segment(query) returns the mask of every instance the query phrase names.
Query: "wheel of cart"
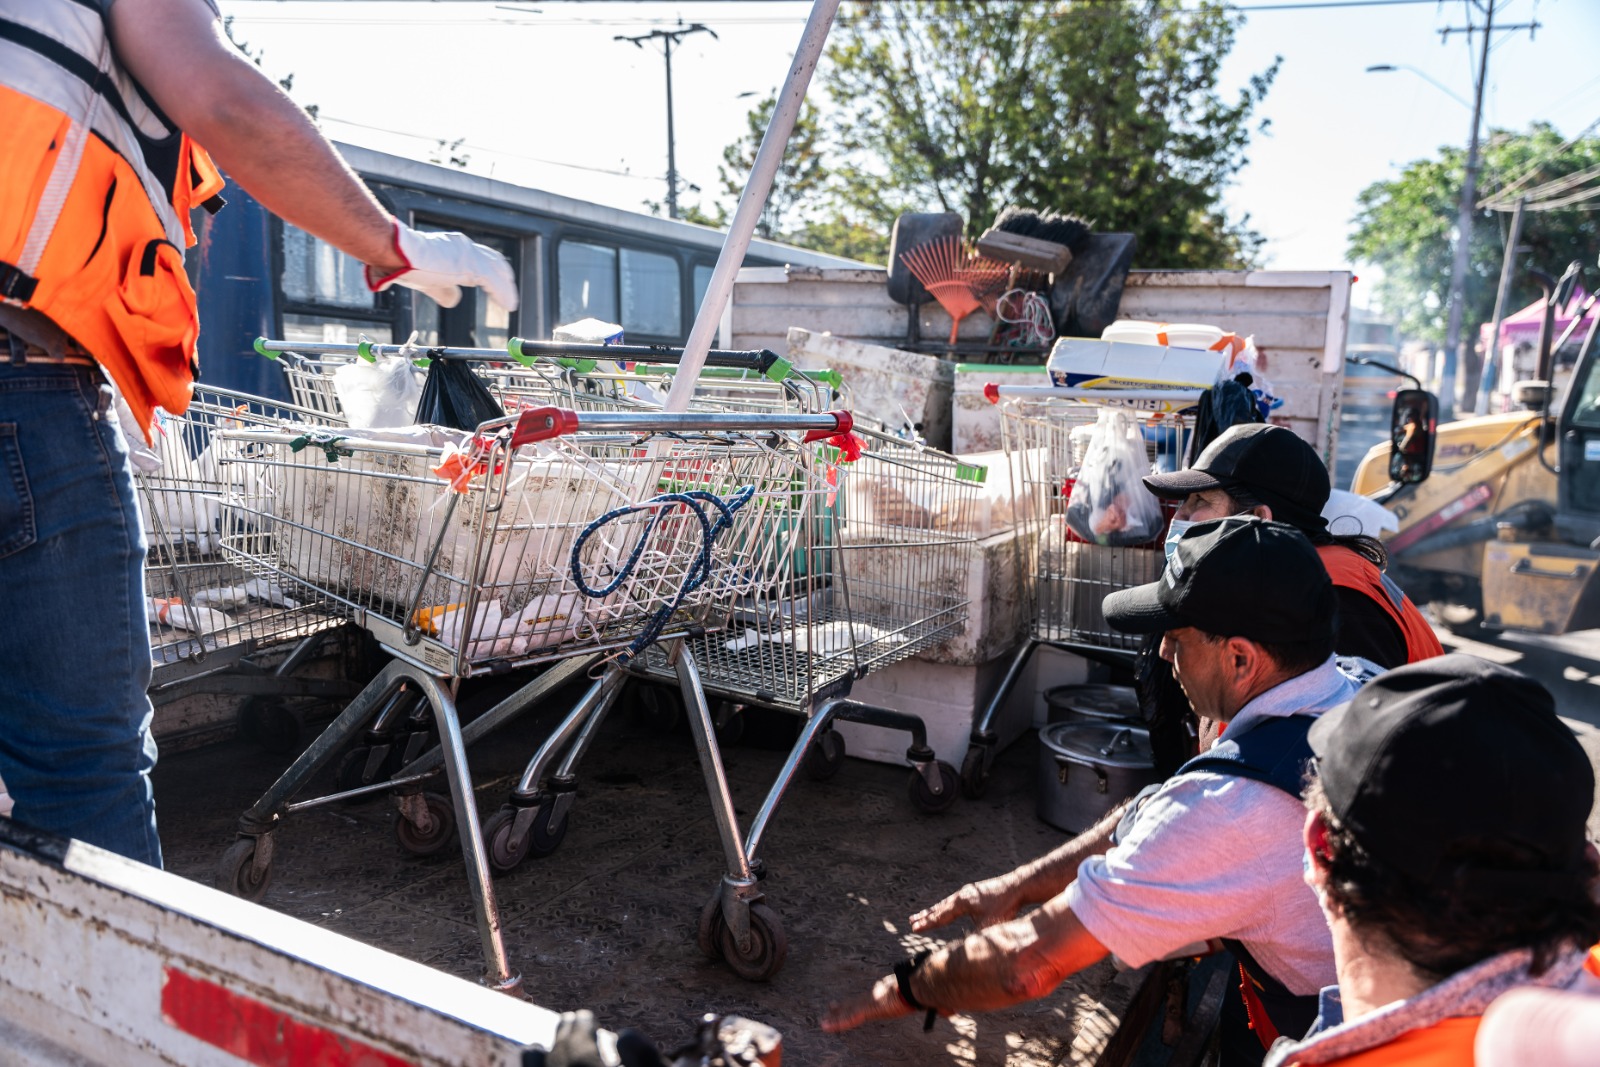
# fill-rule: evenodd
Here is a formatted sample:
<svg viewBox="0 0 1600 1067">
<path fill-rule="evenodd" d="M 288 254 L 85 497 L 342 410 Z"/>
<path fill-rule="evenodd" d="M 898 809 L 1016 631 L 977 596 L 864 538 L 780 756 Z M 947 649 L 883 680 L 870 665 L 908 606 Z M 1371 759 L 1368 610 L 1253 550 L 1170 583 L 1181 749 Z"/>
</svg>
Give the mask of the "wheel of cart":
<svg viewBox="0 0 1600 1067">
<path fill-rule="evenodd" d="M 157 707 L 201 691 L 243 697 L 238 714 L 242 730 L 271 753 L 297 752 L 304 708 L 348 700 L 356 690 L 349 682 L 299 677 L 300 668 L 326 650 L 349 615 L 341 604 L 313 591 L 282 583 L 277 576 L 223 554 L 223 536 L 269 536 L 269 531 L 247 525 L 233 531 L 224 527 L 223 501 L 229 497 L 258 500 L 268 486 L 251 471 L 225 462 L 228 445 L 222 431 L 319 421 L 319 412 L 197 383 L 188 409 L 180 416 L 162 412 L 149 445 L 135 441 L 135 479 L 147 545 L 145 580 L 153 666 L 150 696 Z"/>
<path fill-rule="evenodd" d="M 1023 563 L 1030 608 L 1030 634 L 1007 667 L 999 687 L 974 723 L 960 774 L 961 792 L 973 800 L 985 794 L 999 739 L 993 724 L 1035 650 L 1043 644 L 1111 665 L 1132 668 L 1141 638 L 1112 630 L 1105 621 L 1100 605 L 1108 593 L 1158 579 L 1164 560 L 1161 536 L 1143 545 L 1111 546 L 1086 542 L 1066 524 L 1067 504 L 1087 447 L 1089 433 L 1106 405 L 1122 407 L 1138 419 L 1152 468 L 1176 469 L 1183 464 L 1191 412 L 1199 391 L 1112 390 L 990 386 L 985 387 L 985 395 L 1000 406 L 1002 439 L 1025 534 Z"/>
<path fill-rule="evenodd" d="M 343 604 L 394 658 L 240 819 L 240 838 L 223 856 L 216 875 L 220 888 L 258 899 L 270 882 L 274 838 L 288 814 L 383 792 L 395 797 L 400 847 L 420 856 L 440 852 L 457 839 L 468 872 L 490 984 L 507 989 L 518 981 L 507 966 L 489 868 L 558 845 L 570 820 L 572 770 L 618 693 L 628 662 L 650 645 L 717 628 L 732 602 L 772 569 L 771 517 L 807 488 L 801 448 L 807 434 L 834 437 L 850 427 L 843 413 L 792 415 L 584 413 L 548 408 L 485 424 L 473 435 L 429 427 L 361 432 L 310 426 L 226 431 L 226 466 L 255 474 L 271 489 L 256 499 L 238 493 L 227 501 L 224 547 L 249 564 Z M 530 802 L 478 824 L 465 747 L 585 673 L 593 682 L 541 752 L 567 754 L 549 786 L 537 789 L 542 773 L 523 783 Z M 545 672 L 462 729 L 453 703 L 459 682 L 478 673 L 550 663 Z M 706 704 L 699 701 L 690 716 L 719 821 L 732 821 L 732 810 Z M 337 761 L 341 789 L 325 797 L 295 799 L 310 780 Z M 727 844 L 728 864 L 755 889 L 747 858 L 736 840 Z M 393 752 L 400 743 L 428 749 L 410 760 Z M 437 731 L 438 745 L 427 746 L 422 723 Z M 429 789 L 443 769 L 447 790 Z"/>
</svg>

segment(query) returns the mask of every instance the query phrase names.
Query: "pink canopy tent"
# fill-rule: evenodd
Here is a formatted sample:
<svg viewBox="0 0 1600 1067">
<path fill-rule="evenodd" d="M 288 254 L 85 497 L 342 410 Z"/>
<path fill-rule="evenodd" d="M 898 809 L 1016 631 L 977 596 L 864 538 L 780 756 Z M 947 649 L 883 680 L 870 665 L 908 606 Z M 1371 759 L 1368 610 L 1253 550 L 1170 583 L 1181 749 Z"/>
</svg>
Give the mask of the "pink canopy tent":
<svg viewBox="0 0 1600 1067">
<path fill-rule="evenodd" d="M 1502 324 L 1500 342 L 1495 351 L 1511 343 L 1537 343 L 1540 326 L 1544 312 L 1544 301 L 1539 300 L 1505 318 Z M 1554 318 L 1551 337 L 1552 344 L 1574 319 L 1588 295 L 1580 289 L 1576 289 L 1565 308 L 1558 309 Z M 1596 304 L 1574 335 L 1579 340 L 1595 315 L 1600 313 L 1600 303 Z M 1492 323 L 1485 323 L 1480 330 L 1480 343 L 1485 351 L 1489 350 Z"/>
</svg>

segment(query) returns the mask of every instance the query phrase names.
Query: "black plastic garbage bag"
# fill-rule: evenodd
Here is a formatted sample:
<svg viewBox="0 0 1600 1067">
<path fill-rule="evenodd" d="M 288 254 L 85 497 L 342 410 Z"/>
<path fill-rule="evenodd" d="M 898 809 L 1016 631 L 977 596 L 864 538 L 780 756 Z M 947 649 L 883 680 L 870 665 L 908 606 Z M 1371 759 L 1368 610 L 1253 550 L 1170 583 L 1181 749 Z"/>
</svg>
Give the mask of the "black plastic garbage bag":
<svg viewBox="0 0 1600 1067">
<path fill-rule="evenodd" d="M 472 370 L 469 364 L 458 360 L 435 359 L 430 363 L 417 408 L 416 423 L 438 425 L 461 430 L 473 430 L 482 422 L 503 417 L 504 412 L 482 381 Z"/>
</svg>

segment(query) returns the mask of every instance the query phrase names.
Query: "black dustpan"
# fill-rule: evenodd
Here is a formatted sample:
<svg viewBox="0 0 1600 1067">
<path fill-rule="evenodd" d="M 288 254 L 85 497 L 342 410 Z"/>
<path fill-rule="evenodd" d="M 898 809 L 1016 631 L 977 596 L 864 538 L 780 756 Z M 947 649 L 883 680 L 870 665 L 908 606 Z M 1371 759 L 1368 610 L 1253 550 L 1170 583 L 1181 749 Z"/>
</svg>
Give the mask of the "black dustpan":
<svg viewBox="0 0 1600 1067">
<path fill-rule="evenodd" d="M 1073 337 L 1100 337 L 1104 329 L 1116 319 L 1126 279 L 1136 248 L 1136 237 L 1130 233 L 1094 233 L 1062 273 L 1056 277 L 1050 296 L 1051 309 L 1059 335 Z"/>
</svg>

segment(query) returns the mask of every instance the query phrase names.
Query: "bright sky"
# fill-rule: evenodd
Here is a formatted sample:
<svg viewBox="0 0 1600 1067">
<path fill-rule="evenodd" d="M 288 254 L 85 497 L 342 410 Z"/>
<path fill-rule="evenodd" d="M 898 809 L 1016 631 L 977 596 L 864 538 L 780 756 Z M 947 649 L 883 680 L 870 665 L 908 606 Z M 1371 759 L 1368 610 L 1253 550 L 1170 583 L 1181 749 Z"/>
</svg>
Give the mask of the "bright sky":
<svg viewBox="0 0 1600 1067">
<path fill-rule="evenodd" d="M 781 83 L 810 4 L 785 2 L 657 3 L 488 0 L 476 3 L 368 2 L 347 0 L 220 0 L 223 13 L 236 16 L 235 35 L 264 52 L 263 67 L 276 78 L 293 72 L 295 99 L 320 106 L 326 133 L 335 138 L 426 160 L 440 139 L 465 138 L 471 171 L 634 210 L 665 195 L 665 68 L 659 49 L 612 40 L 677 22 L 702 22 L 719 35 L 691 35 L 673 55 L 678 167 L 684 179 L 715 193 L 722 148 L 743 133 L 748 106 Z M 1464 144 L 1472 112 L 1449 93 L 1471 102 L 1474 56 L 1463 33 L 1441 43 L 1439 29 L 1466 25 L 1467 0 L 1397 0 L 1365 7 L 1362 0 L 1321 0 L 1325 8 L 1280 10 L 1318 0 L 1238 0 L 1250 13 L 1224 69 L 1224 86 L 1233 89 L 1282 54 L 1283 66 L 1260 114 L 1272 121 L 1269 135 L 1256 137 L 1227 201 L 1267 236 L 1268 266 L 1287 270 L 1348 267 L 1344 249 L 1358 191 L 1445 144 Z M 1600 118 L 1600 72 L 1593 59 L 1600 42 L 1600 0 L 1496 0 L 1496 24 L 1541 22 L 1532 41 L 1527 30 L 1495 34 L 1484 107 L 1485 129 L 1548 120 L 1569 137 Z M 1363 73 L 1375 63 L 1413 67 L 1386 73 Z"/>
</svg>

